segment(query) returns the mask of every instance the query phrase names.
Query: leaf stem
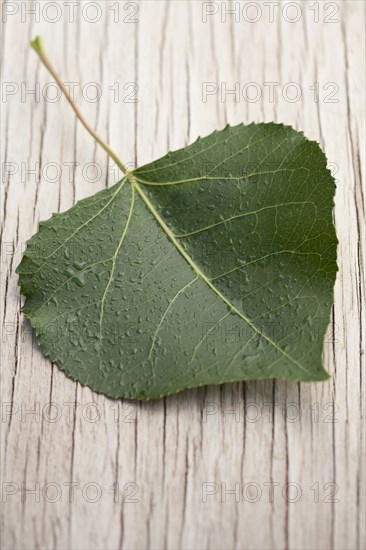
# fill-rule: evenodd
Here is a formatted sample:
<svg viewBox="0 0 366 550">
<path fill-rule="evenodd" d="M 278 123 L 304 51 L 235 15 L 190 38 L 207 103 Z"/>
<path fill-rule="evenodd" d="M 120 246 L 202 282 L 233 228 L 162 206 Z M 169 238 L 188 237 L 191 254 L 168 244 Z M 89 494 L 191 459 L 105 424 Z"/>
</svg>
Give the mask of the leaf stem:
<svg viewBox="0 0 366 550">
<path fill-rule="evenodd" d="M 73 99 L 51 63 L 44 48 L 42 38 L 38 36 L 30 43 L 32 48 L 36 51 L 41 61 L 53 77 L 73 109 L 77 117 L 89 133 L 119 167 L 124 174 L 128 176 L 130 172 L 106 142 L 102 140 L 85 119 L 79 110 Z"/>
</svg>

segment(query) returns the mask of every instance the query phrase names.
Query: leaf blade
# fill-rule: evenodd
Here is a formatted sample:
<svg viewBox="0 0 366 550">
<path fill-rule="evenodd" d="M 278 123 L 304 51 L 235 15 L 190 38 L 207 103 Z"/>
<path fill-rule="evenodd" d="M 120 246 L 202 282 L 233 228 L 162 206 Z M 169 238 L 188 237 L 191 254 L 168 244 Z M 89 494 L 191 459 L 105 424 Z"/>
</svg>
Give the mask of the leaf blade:
<svg viewBox="0 0 366 550">
<path fill-rule="evenodd" d="M 284 126 L 262 124 L 227 128 L 135 171 L 131 179 L 131 191 L 136 207 L 130 209 L 130 225 L 119 239 L 113 267 L 109 272 L 102 261 L 87 254 L 87 264 L 108 284 L 104 288 L 108 300 L 102 312 L 106 325 L 105 345 L 95 346 L 96 330 L 89 330 L 91 343 L 99 357 L 98 367 L 92 354 L 78 352 L 60 361 L 62 349 L 49 344 L 49 335 L 45 334 L 45 318 L 35 317 L 34 302 L 45 300 L 41 281 L 37 280 L 34 287 L 28 279 L 29 262 L 24 259 L 19 270 L 22 292 L 27 296 L 26 311 L 34 326 L 39 323 L 42 331 L 38 339 L 42 349 L 72 377 L 110 396 L 146 399 L 160 397 L 189 387 L 244 379 L 279 378 L 298 380 L 325 380 L 328 376 L 322 367 L 321 356 L 324 334 L 328 323 L 336 268 L 336 239 L 332 218 L 334 184 L 326 165 L 326 160 L 318 145 L 307 141 L 303 135 Z M 104 199 L 113 227 L 119 215 L 126 216 L 126 204 L 121 200 L 123 180 L 108 191 Z M 82 326 L 95 316 L 98 305 L 94 281 L 94 292 L 88 291 L 89 305 L 81 295 L 78 323 Z M 132 326 L 141 330 L 134 347 L 129 344 L 127 334 Z M 72 350 L 88 347 L 78 331 Z M 120 320 L 129 309 L 128 301 L 136 310 L 129 319 Z M 64 332 L 67 325 L 61 311 L 56 318 L 62 320 L 59 330 Z M 135 252 L 135 262 L 125 254 L 124 246 Z M 75 362 L 84 364 L 88 359 L 91 365 L 89 370 L 77 367 Z M 58 287 L 48 274 L 47 284 L 55 291 Z M 56 251 L 57 261 L 54 270 L 61 270 L 61 259 Z M 68 299 L 66 316 L 73 314 Z M 283 329 L 289 327 L 291 333 L 282 335 Z M 58 307 L 51 303 L 53 317 Z M 114 196 L 120 212 L 113 208 Z M 117 331 L 117 343 L 110 337 Z M 76 215 L 80 206 L 70 210 Z M 126 303 L 123 292 L 130 293 Z M 79 254 L 85 263 L 85 252 Z M 294 327 L 298 316 L 301 324 Z"/>
</svg>

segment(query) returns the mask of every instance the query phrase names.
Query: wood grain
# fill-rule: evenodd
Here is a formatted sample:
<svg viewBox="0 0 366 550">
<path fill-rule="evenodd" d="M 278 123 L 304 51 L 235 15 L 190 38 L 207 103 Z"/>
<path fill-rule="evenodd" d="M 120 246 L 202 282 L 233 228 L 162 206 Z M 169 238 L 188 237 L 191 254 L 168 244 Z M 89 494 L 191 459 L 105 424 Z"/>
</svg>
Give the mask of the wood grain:
<svg viewBox="0 0 366 550">
<path fill-rule="evenodd" d="M 2 201 L 3 344 L 2 381 L 2 547 L 8 549 L 165 549 L 365 549 L 365 446 L 364 442 L 365 380 L 362 361 L 364 341 L 364 182 L 365 173 L 364 142 L 365 68 L 364 1 L 352 0 L 341 2 L 283 2 L 274 8 L 272 23 L 267 3 L 178 1 L 108 2 L 77 2 L 74 21 L 66 2 L 18 2 L 3 2 Z M 291 124 L 322 144 L 337 181 L 335 219 L 339 243 L 339 270 L 335 290 L 335 305 L 325 344 L 325 366 L 332 376 L 326 383 L 302 384 L 267 381 L 202 388 L 147 404 L 111 401 L 69 380 L 41 355 L 20 312 L 21 303 L 15 270 L 26 242 L 36 230 L 38 222 L 118 180 L 118 173 L 77 122 L 65 100 L 51 102 L 56 89 L 44 87 L 51 80 L 27 44 L 40 33 L 64 81 L 81 83 L 74 90 L 84 114 L 127 163 L 141 165 L 229 123 L 273 120 Z M 91 101 L 95 88 L 90 83 L 99 83 L 103 94 L 99 101 Z M 213 83 L 218 93 L 202 98 L 206 83 Z M 94 178 L 91 162 L 101 167 L 94 183 L 86 180 Z M 240 9 L 239 15 L 225 15 L 225 8 Z M 239 98 L 225 93 L 239 85 Z M 39 22 L 26 9 L 40 10 Z M 39 86 L 39 97 L 27 92 Z M 132 101 L 136 85 L 138 103 Z M 314 96 L 318 82 L 319 100 Z"/>
</svg>

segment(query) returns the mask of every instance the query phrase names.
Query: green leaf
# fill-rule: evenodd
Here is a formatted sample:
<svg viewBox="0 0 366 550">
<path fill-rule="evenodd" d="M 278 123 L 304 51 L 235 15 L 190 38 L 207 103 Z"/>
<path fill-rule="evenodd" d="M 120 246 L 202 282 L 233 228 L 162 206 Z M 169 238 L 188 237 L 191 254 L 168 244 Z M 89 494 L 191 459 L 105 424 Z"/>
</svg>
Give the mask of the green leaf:
<svg viewBox="0 0 366 550">
<path fill-rule="evenodd" d="M 133 172 L 116 185 L 78 203 L 68 211 L 40 224 L 39 232 L 30 240 L 18 270 L 21 289 L 26 298 L 24 311 L 34 327 L 41 350 L 71 378 L 109 396 L 143 399 L 157 398 L 188 388 L 231 381 L 273 378 L 303 381 L 325 380 L 328 376 L 322 365 L 322 348 L 333 299 L 333 287 L 337 270 L 336 257 L 337 240 L 332 219 L 335 186 L 319 144 L 307 140 L 302 133 L 279 124 L 253 124 L 226 128 Z"/>
</svg>

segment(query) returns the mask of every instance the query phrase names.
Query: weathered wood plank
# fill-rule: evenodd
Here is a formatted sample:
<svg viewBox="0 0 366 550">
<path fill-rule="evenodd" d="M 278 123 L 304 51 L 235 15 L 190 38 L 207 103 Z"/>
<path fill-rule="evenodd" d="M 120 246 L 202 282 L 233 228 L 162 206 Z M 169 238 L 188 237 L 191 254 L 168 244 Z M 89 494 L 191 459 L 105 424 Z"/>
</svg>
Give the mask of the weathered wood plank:
<svg viewBox="0 0 366 550">
<path fill-rule="evenodd" d="M 3 492 L 2 536 L 4 548 L 111 548 L 361 549 L 365 547 L 364 407 L 365 383 L 362 360 L 364 341 L 364 176 L 365 37 L 363 27 L 365 4 L 360 1 L 289 3 L 173 1 L 111 2 L 79 2 L 72 21 L 70 5 L 51 2 L 19 2 L 3 2 L 3 80 L 7 92 L 2 103 L 3 215 L 3 285 L 2 442 L 1 453 Z M 292 384 L 272 381 L 201 388 L 149 404 L 114 402 L 70 381 L 41 355 L 20 312 L 21 301 L 15 273 L 25 241 L 36 231 L 38 221 L 72 206 L 77 200 L 117 181 L 118 172 L 75 120 L 64 99 L 54 102 L 44 99 L 50 79 L 27 44 L 37 34 L 41 34 L 61 74 L 69 82 L 79 83 L 74 89 L 84 113 L 128 163 L 140 165 L 229 123 L 276 120 L 296 127 L 323 145 L 338 183 L 335 210 L 339 247 L 339 271 L 335 291 L 335 307 L 325 347 L 325 363 L 333 378 L 322 384 Z M 90 83 L 97 82 L 103 93 L 99 101 L 91 101 L 95 88 Z M 39 84 L 40 98 L 24 93 Z M 101 174 L 94 179 L 91 162 L 98 164 Z M 39 22 L 25 9 L 39 9 Z M 228 8 L 239 10 L 234 16 L 226 13 Z M 291 501 L 285 498 L 289 482 Z M 70 484 L 75 484 L 72 499 Z"/>
</svg>

